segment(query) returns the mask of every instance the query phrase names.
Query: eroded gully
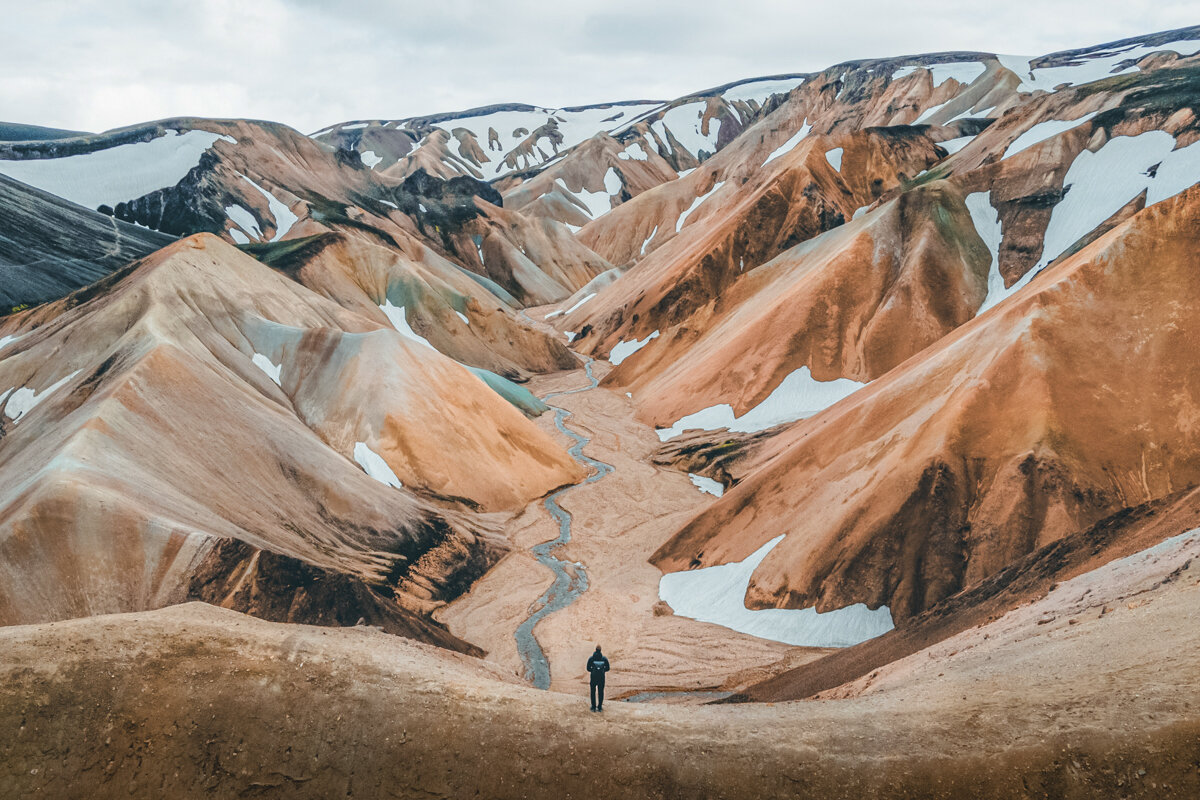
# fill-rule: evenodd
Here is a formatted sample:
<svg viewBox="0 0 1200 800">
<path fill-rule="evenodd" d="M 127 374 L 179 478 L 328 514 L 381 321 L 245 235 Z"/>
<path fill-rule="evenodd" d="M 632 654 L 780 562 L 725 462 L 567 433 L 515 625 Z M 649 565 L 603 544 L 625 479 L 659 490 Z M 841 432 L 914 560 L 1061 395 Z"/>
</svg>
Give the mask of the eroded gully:
<svg viewBox="0 0 1200 800">
<path fill-rule="evenodd" d="M 537 688 L 548 689 L 550 685 L 550 664 L 535 634 L 535 628 L 542 619 L 569 605 L 588 589 L 587 568 L 580 563 L 560 559 L 555 553 L 572 538 L 572 515 L 560 506 L 560 500 L 574 489 L 600 480 L 613 471 L 613 466 L 583 454 L 583 448 L 591 441 L 567 427 L 565 423 L 572 413 L 551 404 L 556 428 L 576 442 L 567 451 L 577 461 L 592 470 L 591 474 L 581 483 L 559 489 L 545 499 L 543 505 L 552 518 L 558 522 L 559 533 L 556 538 L 530 548 L 535 558 L 554 573 L 554 581 L 531 606 L 529 615 L 516 630 L 515 637 L 518 651 L 525 668 L 525 676 Z M 593 373 L 594 360 L 589 357 L 584 366 L 590 384 L 576 389 L 548 394 L 542 400 L 548 401 L 556 397 L 589 391 L 597 387 L 598 380 Z"/>
</svg>

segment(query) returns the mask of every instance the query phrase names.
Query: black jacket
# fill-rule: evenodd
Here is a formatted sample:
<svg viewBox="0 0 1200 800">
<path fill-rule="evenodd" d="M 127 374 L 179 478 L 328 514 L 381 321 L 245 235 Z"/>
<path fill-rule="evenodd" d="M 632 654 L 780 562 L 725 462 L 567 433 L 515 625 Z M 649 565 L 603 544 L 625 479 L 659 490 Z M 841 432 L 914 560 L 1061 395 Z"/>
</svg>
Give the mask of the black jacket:
<svg viewBox="0 0 1200 800">
<path fill-rule="evenodd" d="M 608 659 L 603 655 L 599 653 L 593 653 L 587 663 L 587 669 L 591 676 L 592 682 L 603 682 L 605 674 L 611 668 Z"/>
</svg>

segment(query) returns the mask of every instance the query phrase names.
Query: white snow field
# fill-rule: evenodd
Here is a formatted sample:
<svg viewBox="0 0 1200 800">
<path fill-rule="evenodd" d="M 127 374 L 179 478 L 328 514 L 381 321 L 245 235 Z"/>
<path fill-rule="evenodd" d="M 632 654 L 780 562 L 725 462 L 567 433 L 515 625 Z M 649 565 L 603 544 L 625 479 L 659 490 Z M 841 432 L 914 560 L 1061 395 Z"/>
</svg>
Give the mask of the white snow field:
<svg viewBox="0 0 1200 800">
<path fill-rule="evenodd" d="M 964 200 L 977 233 L 988 248 L 991 258 L 988 276 L 987 294 L 976 314 L 980 314 L 998 303 L 1012 293 L 1005 286 L 1003 277 L 998 269 L 998 254 L 1002 239 L 1001 224 L 998 213 L 990 203 L 990 191 L 969 194 Z"/>
<path fill-rule="evenodd" d="M 970 135 L 942 141 L 937 144 L 947 150 L 948 155 L 952 155 L 958 152 L 977 136 Z"/>
<path fill-rule="evenodd" d="M 230 229 L 231 236 L 240 244 L 246 244 L 249 240 L 261 241 L 262 235 L 257 220 L 252 212 L 239 204 L 224 207 L 225 214 L 240 230 Z M 247 241 L 243 241 L 235 234 L 242 232 Z"/>
<path fill-rule="evenodd" d="M 636 141 L 629 144 L 623 152 L 618 153 L 618 158 L 624 160 L 633 160 L 644 161 L 648 160 L 648 153 L 643 149 L 640 141 Z"/>
<path fill-rule="evenodd" d="M 934 88 L 939 87 L 948 80 L 953 79 L 964 85 L 969 85 L 986 71 L 986 66 L 981 62 L 975 61 L 957 62 L 926 65 L 914 65 L 902 67 L 893 72 L 891 79 L 896 80 L 903 78 L 920 70 L 927 71 L 931 74 Z"/>
<path fill-rule="evenodd" d="M 710 494 L 718 498 L 723 495 L 725 487 L 719 482 L 710 478 L 692 473 L 689 473 L 689 478 L 700 492 Z"/>
<path fill-rule="evenodd" d="M 272 381 L 281 387 L 281 375 L 282 363 L 278 365 L 274 364 L 267 356 L 259 353 L 255 353 L 252 358 L 252 363 L 261 369 Z"/>
<path fill-rule="evenodd" d="M 776 149 L 767 157 L 762 166 L 764 166 L 774 160 L 792 151 L 808 134 L 811 130 L 811 125 L 807 124 L 807 119 L 805 118 L 800 129 L 782 145 Z"/>
<path fill-rule="evenodd" d="M 754 571 L 774 547 L 786 537 L 780 535 L 765 544 L 743 561 L 693 570 L 666 574 L 660 579 L 659 595 L 678 615 L 723 626 L 739 632 L 796 646 L 825 647 L 848 647 L 886 633 L 894 627 L 889 607 L 885 606 L 872 610 L 860 603 L 824 613 L 818 613 L 815 608 L 750 610 L 745 607 L 745 595 Z"/>
<path fill-rule="evenodd" d="M 1150 131 L 1134 136 L 1116 136 L 1095 152 L 1084 150 L 1073 161 L 1064 179 L 1065 197 L 1054 207 L 1043 241 L 1043 252 L 1038 262 L 997 300 L 1014 294 L 1028 284 L 1036 274 L 1144 191 L 1149 206 L 1175 195 L 1200 181 L 1200 141 L 1176 150 L 1174 137 L 1163 131 Z"/>
<path fill-rule="evenodd" d="M 825 152 L 825 157 L 832 167 L 840 173 L 843 153 L 843 148 L 837 147 Z"/>
<path fill-rule="evenodd" d="M 681 146 L 698 159 L 702 149 L 710 155 L 715 153 L 717 149 L 716 144 L 720 127 L 720 120 L 715 118 L 708 120 L 708 135 L 701 132 L 703 116 L 708 105 L 703 100 L 670 108 L 661 118 L 650 125 L 651 129 L 655 131 L 666 146 L 671 147 L 667 134 L 667 130 Z"/>
<path fill-rule="evenodd" d="M 1117 69 L 1119 63 L 1141 59 L 1155 52 L 1170 51 L 1185 57 L 1200 52 L 1200 40 L 1180 40 L 1160 45 L 1145 45 L 1133 44 L 1080 56 L 1074 65 L 1034 69 L 1029 68 L 1031 59 L 1021 56 L 1002 55 L 996 56 L 1002 65 L 1018 75 L 1022 82 L 1017 91 L 1030 92 L 1039 90 L 1050 91 L 1063 84 L 1074 86 L 1140 70 L 1136 65 Z"/>
<path fill-rule="evenodd" d="M 14 425 L 44 400 L 79 374 L 78 370 L 64 377 L 40 392 L 26 387 L 8 390 L 0 395 L 0 402 L 7 396 L 7 401 L 4 405 L 4 415 L 10 419 Z"/>
<path fill-rule="evenodd" d="M 236 144 L 232 137 L 199 130 L 183 132 L 172 130 L 150 141 L 121 145 L 85 154 L 55 158 L 16 161 L 0 159 L 0 173 L 90 209 L 135 199 L 155 191 L 175 186 L 199 163 L 201 155 L 219 139 Z"/>
<path fill-rule="evenodd" d="M 620 176 L 614 168 L 609 167 L 604 176 L 604 190 L 592 192 L 582 188 L 576 191 L 569 189 L 563 178 L 558 178 L 555 182 L 569 197 L 573 197 L 579 200 L 585 208 L 588 216 L 595 219 L 611 210 L 613 197 L 619 195 L 623 185 Z"/>
<path fill-rule="evenodd" d="M 393 326 L 402 336 L 432 349 L 436 349 L 429 341 L 415 332 L 408 323 L 404 306 L 394 306 L 389 299 L 385 298 L 385 303 L 379 306 Z"/>
<path fill-rule="evenodd" d="M 384 159 L 372 150 L 365 150 L 360 152 L 360 158 L 364 165 L 372 169 Z"/>
<path fill-rule="evenodd" d="M 761 104 L 774 94 L 787 94 L 804 82 L 804 78 L 787 78 L 783 79 L 752 80 L 740 83 L 722 93 L 722 97 L 728 102 L 733 102 L 739 100 L 753 100 Z"/>
<path fill-rule="evenodd" d="M 355 460 L 367 475 L 379 482 L 398 489 L 402 488 L 402 484 L 385 460 L 362 441 L 355 444 L 354 455 Z"/>
<path fill-rule="evenodd" d="M 714 405 L 681 418 L 670 427 L 656 431 L 661 441 L 666 441 L 689 430 L 718 430 L 722 428 L 737 432 L 755 432 L 783 423 L 810 417 L 852 394 L 867 384 L 844 378 L 840 378 L 825 382 L 813 379 L 808 366 L 804 366 L 790 374 L 759 404 L 740 417 L 736 417 L 730 404 Z"/>
<path fill-rule="evenodd" d="M 707 192 L 695 199 L 690 207 L 681 213 L 676 224 L 676 233 L 680 232 L 685 222 L 692 213 L 696 210 L 711 196 L 724 186 L 725 181 L 719 181 Z"/>
<path fill-rule="evenodd" d="M 660 331 L 656 330 L 642 340 L 624 340 L 620 341 L 611 350 L 608 359 L 613 366 L 617 366 L 629 357 L 660 335 Z"/>
<path fill-rule="evenodd" d="M 1056 120 L 1049 120 L 1037 123 L 1016 138 L 1008 147 L 1002 157 L 1003 160 L 1030 147 L 1081 125 L 1096 116 L 1098 112 L 1091 112 L 1073 120 L 1064 121 Z"/>
</svg>

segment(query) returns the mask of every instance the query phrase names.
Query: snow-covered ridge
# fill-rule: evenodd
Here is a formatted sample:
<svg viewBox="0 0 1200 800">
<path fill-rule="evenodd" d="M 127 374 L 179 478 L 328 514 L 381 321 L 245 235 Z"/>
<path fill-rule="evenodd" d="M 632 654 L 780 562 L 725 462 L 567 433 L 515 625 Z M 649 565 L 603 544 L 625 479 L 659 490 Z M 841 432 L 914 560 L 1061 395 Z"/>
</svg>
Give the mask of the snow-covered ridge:
<svg viewBox="0 0 1200 800">
<path fill-rule="evenodd" d="M 22 160 L 0 160 L 0 173 L 90 209 L 105 205 L 111 206 L 177 185 L 198 163 L 202 154 L 220 140 L 237 144 L 233 137 L 201 130 L 171 131 L 149 141 L 124 144 L 83 154 L 53 158 Z"/>
</svg>

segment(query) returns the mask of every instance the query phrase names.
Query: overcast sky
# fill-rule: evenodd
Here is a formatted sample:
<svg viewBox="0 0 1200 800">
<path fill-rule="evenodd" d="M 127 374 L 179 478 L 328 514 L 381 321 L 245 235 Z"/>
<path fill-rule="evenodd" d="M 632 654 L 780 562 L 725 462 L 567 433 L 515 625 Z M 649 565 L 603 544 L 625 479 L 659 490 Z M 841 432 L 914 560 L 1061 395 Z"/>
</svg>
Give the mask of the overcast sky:
<svg viewBox="0 0 1200 800">
<path fill-rule="evenodd" d="M 395 1 L 373 0 L 116 0 L 69 2 L 54 0 L 0 0 L 0 120 L 95 131 L 176 115 L 264 118 L 283 122 L 309 132 L 342 120 L 405 117 L 507 101 L 559 106 L 625 99 L 666 99 L 749 76 L 818 70 L 844 60 L 946 50 L 976 50 L 1033 55 L 1200 23 L 1195 0 L 1008 0 L 986 3 L 945 0 L 731 0 L 596 0 Z"/>
</svg>

